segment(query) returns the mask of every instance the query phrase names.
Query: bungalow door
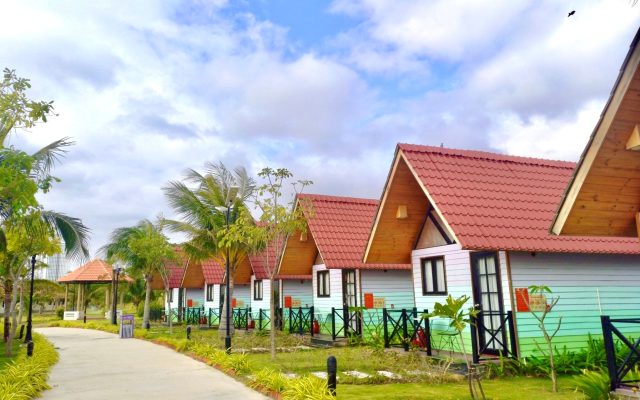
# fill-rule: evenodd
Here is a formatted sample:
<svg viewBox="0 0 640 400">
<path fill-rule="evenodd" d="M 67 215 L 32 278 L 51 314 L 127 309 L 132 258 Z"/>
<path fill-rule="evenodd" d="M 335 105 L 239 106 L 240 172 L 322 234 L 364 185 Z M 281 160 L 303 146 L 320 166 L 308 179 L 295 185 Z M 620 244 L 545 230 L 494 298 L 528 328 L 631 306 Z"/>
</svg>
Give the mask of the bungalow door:
<svg viewBox="0 0 640 400">
<path fill-rule="evenodd" d="M 471 263 L 473 283 L 474 303 L 480 311 L 476 324 L 479 355 L 490 354 L 496 355 L 504 352 L 507 335 L 503 302 L 498 254 L 494 252 L 473 252 L 471 256 Z"/>
<path fill-rule="evenodd" d="M 345 270 L 342 270 L 343 290 L 343 306 L 349 307 L 358 307 L 357 300 L 358 297 L 357 292 L 356 270 Z M 359 321 L 355 313 L 348 311 L 347 313 L 348 323 L 347 323 L 351 331 L 359 332 L 358 325 Z"/>
</svg>

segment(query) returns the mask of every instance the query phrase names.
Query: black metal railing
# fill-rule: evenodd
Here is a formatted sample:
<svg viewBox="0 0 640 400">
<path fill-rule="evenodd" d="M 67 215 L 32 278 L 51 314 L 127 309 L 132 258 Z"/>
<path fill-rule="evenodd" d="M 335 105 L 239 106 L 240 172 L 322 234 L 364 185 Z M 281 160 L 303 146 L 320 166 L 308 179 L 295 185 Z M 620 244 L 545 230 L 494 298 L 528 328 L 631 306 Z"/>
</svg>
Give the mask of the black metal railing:
<svg viewBox="0 0 640 400">
<path fill-rule="evenodd" d="M 249 330 L 249 322 L 251 310 L 250 308 L 234 308 L 232 311 L 234 327 L 237 329 L 242 329 Z"/>
<path fill-rule="evenodd" d="M 508 311 L 504 313 L 496 312 L 486 312 L 482 311 L 472 320 L 471 329 L 472 359 L 474 363 L 478 363 L 484 360 L 493 359 L 498 356 L 517 359 L 518 355 L 515 333 L 513 311 Z M 490 319 L 490 324 L 485 323 Z"/>
<path fill-rule="evenodd" d="M 269 309 L 263 310 L 265 309 L 259 309 L 257 321 L 256 329 L 261 330 L 259 331 L 264 330 L 268 328 L 270 328 L 271 317 L 270 316 L 270 311 Z"/>
<path fill-rule="evenodd" d="M 210 308 L 208 309 L 207 318 L 207 323 L 209 327 L 218 326 L 220 325 L 220 320 L 221 312 L 220 308 Z"/>
<path fill-rule="evenodd" d="M 178 322 L 178 319 L 179 313 L 177 308 L 173 308 L 171 309 L 170 309 L 168 315 L 165 309 L 162 314 L 162 320 L 166 325 L 169 321 L 169 318 L 172 318 L 172 323 L 174 322 Z"/>
<path fill-rule="evenodd" d="M 204 307 L 193 307 L 189 308 L 185 308 L 183 314 L 185 323 L 194 325 L 197 324 L 204 323 L 204 316 L 205 314 Z"/>
<path fill-rule="evenodd" d="M 362 336 L 362 310 L 358 309 L 354 310 L 350 310 L 347 306 L 340 308 L 331 308 L 331 324 L 332 338 L 334 341 L 338 337 Z"/>
<path fill-rule="evenodd" d="M 427 313 L 427 309 L 419 313 L 416 307 L 410 310 L 403 309 L 401 310 L 390 310 L 385 308 L 383 311 L 383 321 L 384 343 L 385 349 L 394 346 L 403 347 L 405 351 L 409 350 L 410 345 L 425 350 L 430 357 L 432 353 L 431 338 L 429 320 L 422 315 Z"/>
<path fill-rule="evenodd" d="M 636 386 L 640 379 L 625 379 L 628 373 L 633 370 L 640 360 L 640 337 L 636 341 L 625 336 L 614 324 L 620 325 L 625 324 L 640 324 L 640 318 L 622 319 L 611 319 L 610 316 L 601 316 L 601 321 L 603 332 L 603 338 L 606 355 L 607 367 L 610 379 L 610 390 L 614 391 L 621 387 L 627 387 Z M 614 335 L 616 340 L 623 345 L 622 351 L 629 351 L 623 358 L 621 354 L 616 354 L 618 351 L 614 342 Z"/>
<path fill-rule="evenodd" d="M 296 333 L 301 335 L 308 333 L 312 336 L 314 336 L 313 326 L 314 318 L 314 306 L 308 307 L 289 308 L 288 318 L 289 326 L 289 333 Z"/>
</svg>

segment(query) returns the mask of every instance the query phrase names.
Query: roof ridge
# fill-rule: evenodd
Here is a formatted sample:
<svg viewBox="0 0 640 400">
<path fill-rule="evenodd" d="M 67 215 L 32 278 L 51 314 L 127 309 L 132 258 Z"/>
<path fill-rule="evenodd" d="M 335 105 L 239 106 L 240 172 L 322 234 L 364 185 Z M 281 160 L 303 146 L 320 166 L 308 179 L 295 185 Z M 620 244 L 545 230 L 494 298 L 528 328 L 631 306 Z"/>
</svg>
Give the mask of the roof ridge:
<svg viewBox="0 0 640 400">
<path fill-rule="evenodd" d="M 574 169 L 576 165 L 575 162 L 560 160 L 555 160 L 539 158 L 519 156 L 486 151 L 476 150 L 459 149 L 424 145 L 405 143 L 398 143 L 398 146 L 401 150 L 428 153 L 437 153 L 445 155 L 477 159 L 485 159 L 503 162 L 509 162 L 519 164 L 540 165 L 550 167 L 570 169 Z"/>
<path fill-rule="evenodd" d="M 302 193 L 297 196 L 300 198 L 309 198 L 313 200 L 317 200 L 331 202 L 357 203 L 378 205 L 379 200 L 375 199 L 344 196 L 327 195 L 323 194 Z"/>
</svg>

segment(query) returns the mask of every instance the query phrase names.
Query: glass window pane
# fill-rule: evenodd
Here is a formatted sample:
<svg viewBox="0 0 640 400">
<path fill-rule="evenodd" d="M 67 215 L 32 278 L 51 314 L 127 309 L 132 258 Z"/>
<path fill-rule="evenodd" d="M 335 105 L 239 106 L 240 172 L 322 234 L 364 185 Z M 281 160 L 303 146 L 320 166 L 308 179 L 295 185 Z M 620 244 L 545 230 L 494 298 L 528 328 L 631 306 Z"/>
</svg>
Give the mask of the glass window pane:
<svg viewBox="0 0 640 400">
<path fill-rule="evenodd" d="M 440 259 L 436 261 L 436 265 L 437 287 L 437 291 L 442 292 L 446 291 L 445 290 L 445 280 L 444 263 L 442 259 Z"/>
<path fill-rule="evenodd" d="M 478 261 L 478 265 L 479 273 L 482 275 L 486 273 L 485 260 L 485 258 L 479 258 Z"/>
<path fill-rule="evenodd" d="M 497 292 L 497 276 L 495 275 L 489 275 L 488 278 L 488 290 L 491 292 Z"/>
<path fill-rule="evenodd" d="M 494 273 L 496 272 L 495 263 L 495 258 L 492 256 L 490 256 L 485 258 L 487 267 L 487 273 Z"/>
</svg>

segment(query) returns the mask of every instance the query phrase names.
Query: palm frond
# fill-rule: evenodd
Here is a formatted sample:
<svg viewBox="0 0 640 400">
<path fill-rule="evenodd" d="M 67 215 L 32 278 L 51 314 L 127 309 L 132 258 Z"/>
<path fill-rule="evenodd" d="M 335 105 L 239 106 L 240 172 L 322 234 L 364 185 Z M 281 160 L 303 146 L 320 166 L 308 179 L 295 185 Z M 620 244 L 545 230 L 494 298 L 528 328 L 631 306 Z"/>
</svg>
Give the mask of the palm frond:
<svg viewBox="0 0 640 400">
<path fill-rule="evenodd" d="M 79 260 L 83 260 L 89 257 L 88 245 L 89 241 L 90 229 L 82 223 L 80 219 L 69 216 L 65 214 L 52 211 L 42 211 L 41 215 L 42 219 L 64 242 L 65 250 L 66 254 L 72 258 Z"/>
<path fill-rule="evenodd" d="M 67 148 L 75 143 L 67 137 L 55 141 L 42 148 L 31 156 L 35 159 L 35 170 L 40 173 L 48 174 L 56 163 L 66 154 Z"/>
</svg>

